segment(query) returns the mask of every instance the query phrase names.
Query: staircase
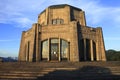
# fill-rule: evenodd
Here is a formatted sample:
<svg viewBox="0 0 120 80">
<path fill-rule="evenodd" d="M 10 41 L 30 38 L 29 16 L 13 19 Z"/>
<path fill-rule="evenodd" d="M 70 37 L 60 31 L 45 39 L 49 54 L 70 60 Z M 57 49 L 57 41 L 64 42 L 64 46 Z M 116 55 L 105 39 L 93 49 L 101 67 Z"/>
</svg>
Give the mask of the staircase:
<svg viewBox="0 0 120 80">
<path fill-rule="evenodd" d="M 112 61 L 114 62 L 74 62 L 76 63 L 72 62 L 38 62 L 33 63 L 21 62 L 8 62 L 0 63 L 0 80 L 120 80 L 120 61 L 116 62 Z"/>
</svg>

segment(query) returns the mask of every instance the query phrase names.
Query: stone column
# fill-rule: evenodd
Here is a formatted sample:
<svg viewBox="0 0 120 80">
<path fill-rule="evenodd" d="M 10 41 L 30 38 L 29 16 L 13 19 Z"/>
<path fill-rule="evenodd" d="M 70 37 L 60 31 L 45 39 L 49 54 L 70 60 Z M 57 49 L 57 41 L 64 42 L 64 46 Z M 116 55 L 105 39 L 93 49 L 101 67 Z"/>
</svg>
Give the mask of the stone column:
<svg viewBox="0 0 120 80">
<path fill-rule="evenodd" d="M 91 61 L 94 61 L 93 50 L 93 42 L 94 41 L 90 40 L 90 51 L 91 57 Z"/>
<path fill-rule="evenodd" d="M 59 52 L 58 53 L 59 57 L 59 61 L 61 61 L 61 52 L 60 54 L 61 49 L 60 45 L 61 41 L 59 37 Z"/>
<path fill-rule="evenodd" d="M 50 61 L 50 39 L 48 37 L 48 61 Z"/>
<path fill-rule="evenodd" d="M 86 61 L 87 60 L 86 57 L 86 39 L 84 39 L 84 60 Z"/>
</svg>

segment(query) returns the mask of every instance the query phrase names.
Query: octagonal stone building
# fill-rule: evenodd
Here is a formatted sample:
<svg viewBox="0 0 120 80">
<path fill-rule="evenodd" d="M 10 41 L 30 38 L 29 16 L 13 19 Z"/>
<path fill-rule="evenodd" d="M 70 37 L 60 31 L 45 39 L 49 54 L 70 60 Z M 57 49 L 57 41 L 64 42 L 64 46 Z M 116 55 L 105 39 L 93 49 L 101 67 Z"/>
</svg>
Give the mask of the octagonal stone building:
<svg viewBox="0 0 120 80">
<path fill-rule="evenodd" d="M 38 18 L 38 22 L 33 24 L 31 29 L 22 32 L 21 42 L 20 47 L 18 59 L 20 61 L 34 62 L 47 61 L 70 61 L 74 62 L 85 61 L 106 61 L 105 49 L 102 31 L 102 28 L 100 27 L 94 28 L 92 27 L 88 27 L 86 24 L 86 20 L 84 11 L 80 9 L 66 4 L 61 4 L 63 5 L 54 5 L 49 7 L 39 14 Z"/>
</svg>

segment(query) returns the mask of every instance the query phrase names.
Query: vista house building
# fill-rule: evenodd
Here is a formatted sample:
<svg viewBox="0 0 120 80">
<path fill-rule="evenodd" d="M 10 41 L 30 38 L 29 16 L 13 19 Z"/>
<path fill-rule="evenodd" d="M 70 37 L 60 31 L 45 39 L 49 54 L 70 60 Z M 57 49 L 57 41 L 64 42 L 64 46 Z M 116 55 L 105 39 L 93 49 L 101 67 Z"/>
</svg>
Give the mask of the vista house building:
<svg viewBox="0 0 120 80">
<path fill-rule="evenodd" d="M 49 61 L 69 61 L 73 62 L 86 61 L 106 61 L 105 49 L 103 36 L 102 32 L 102 28 L 100 27 L 95 28 L 87 26 L 86 23 L 85 12 L 81 9 L 65 4 L 61 4 L 63 5 L 54 5 L 50 6 L 38 15 L 38 22 L 33 24 L 31 28 L 29 30 L 25 31 L 22 32 L 19 54 L 18 59 L 20 61 L 34 62 Z"/>
</svg>

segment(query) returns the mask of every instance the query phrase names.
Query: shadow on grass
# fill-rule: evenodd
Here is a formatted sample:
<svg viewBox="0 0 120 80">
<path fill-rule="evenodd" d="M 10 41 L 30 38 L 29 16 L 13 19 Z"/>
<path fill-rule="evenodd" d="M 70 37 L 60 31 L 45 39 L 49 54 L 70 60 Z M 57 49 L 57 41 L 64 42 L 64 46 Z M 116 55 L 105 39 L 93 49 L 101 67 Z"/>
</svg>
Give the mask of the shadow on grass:
<svg viewBox="0 0 120 80">
<path fill-rule="evenodd" d="M 56 70 L 47 74 L 42 77 L 38 77 L 38 80 L 120 80 L 120 75 L 116 75 L 112 74 L 110 69 L 102 67 L 96 66 L 84 66 L 75 70 L 69 71 L 71 70 Z"/>
</svg>

